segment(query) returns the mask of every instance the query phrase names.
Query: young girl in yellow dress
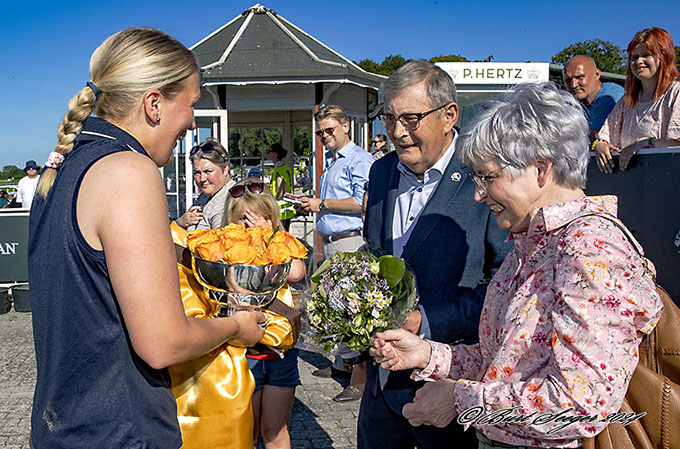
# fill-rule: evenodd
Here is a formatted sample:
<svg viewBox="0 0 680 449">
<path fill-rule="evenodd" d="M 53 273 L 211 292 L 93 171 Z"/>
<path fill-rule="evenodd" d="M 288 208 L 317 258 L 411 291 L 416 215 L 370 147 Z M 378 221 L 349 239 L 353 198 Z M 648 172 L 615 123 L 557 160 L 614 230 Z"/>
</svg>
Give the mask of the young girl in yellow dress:
<svg viewBox="0 0 680 449">
<path fill-rule="evenodd" d="M 267 311 L 270 320 L 261 343 L 288 353 L 281 361 L 292 367 L 290 360 L 294 361 L 295 384 L 285 388 L 285 395 L 276 395 L 281 387 L 267 385 L 258 389 L 246 356 L 246 348 L 225 344 L 203 356 L 171 367 L 172 389 L 177 401 L 178 417 L 185 449 L 202 448 L 252 449 L 261 423 L 264 438 L 269 435 L 271 417 L 275 417 L 274 424 L 282 426 L 276 432 L 277 440 L 285 430 L 285 439 L 289 448 L 288 423 L 294 397 L 295 385 L 300 384 L 297 372 L 297 354 L 292 350 L 293 340 L 292 328 L 287 319 L 271 311 Z M 248 178 L 231 187 L 225 214 L 225 224 L 235 223 L 247 226 L 279 226 L 278 207 L 272 195 L 259 178 Z M 173 222 L 172 227 L 173 235 L 178 251 L 178 265 L 183 302 L 186 315 L 208 319 L 216 313 L 217 306 L 194 276 L 186 247 L 187 232 Z M 304 261 L 293 259 L 288 281 L 296 282 L 303 278 L 306 271 Z M 293 305 L 292 296 L 288 287 L 284 286 L 277 294 L 277 298 L 289 307 Z M 259 359 L 253 363 L 256 377 L 260 378 Z M 260 405 L 263 397 L 268 403 L 263 412 Z M 269 396 L 282 403 L 269 404 Z M 268 360 L 261 363 L 278 364 L 278 360 Z"/>
</svg>

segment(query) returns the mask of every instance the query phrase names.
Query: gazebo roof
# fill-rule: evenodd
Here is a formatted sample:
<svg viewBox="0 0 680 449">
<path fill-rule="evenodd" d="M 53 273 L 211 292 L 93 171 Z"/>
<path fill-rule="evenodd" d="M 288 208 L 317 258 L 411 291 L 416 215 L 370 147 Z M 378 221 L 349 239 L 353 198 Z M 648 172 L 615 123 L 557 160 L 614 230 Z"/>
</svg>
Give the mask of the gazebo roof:
<svg viewBox="0 0 680 449">
<path fill-rule="evenodd" d="M 327 82 L 348 83 L 377 89 L 385 77 L 365 71 L 351 61 L 264 6 L 256 4 L 223 26 L 200 41 L 191 48 L 198 59 L 205 85 L 229 84 L 234 85 L 259 84 L 309 83 Z"/>
</svg>

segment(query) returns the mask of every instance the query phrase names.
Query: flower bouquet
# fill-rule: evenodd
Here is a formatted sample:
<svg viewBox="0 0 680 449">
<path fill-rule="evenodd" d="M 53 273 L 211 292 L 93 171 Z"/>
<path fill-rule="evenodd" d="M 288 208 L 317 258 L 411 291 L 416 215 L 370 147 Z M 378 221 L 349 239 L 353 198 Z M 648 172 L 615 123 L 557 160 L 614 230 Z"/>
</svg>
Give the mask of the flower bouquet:
<svg viewBox="0 0 680 449">
<path fill-rule="evenodd" d="M 231 224 L 223 228 L 194 231 L 188 234 L 187 245 L 192 255 L 192 267 L 198 281 L 210 291 L 211 297 L 218 302 L 218 316 L 229 316 L 237 310 L 267 306 L 275 297 L 277 290 L 283 286 L 289 273 L 292 258 L 306 258 L 307 248 L 290 234 L 280 229 L 263 226 L 247 228 L 243 225 Z"/>
<path fill-rule="evenodd" d="M 367 252 L 344 253 L 339 251 L 327 259 L 311 277 L 311 294 L 306 303 L 307 328 L 303 330 L 309 347 L 320 349 L 327 353 L 334 353 L 341 344 L 346 344 L 350 350 L 361 350 L 369 346 L 369 340 L 372 335 L 390 328 L 399 328 L 418 304 L 415 275 L 407 269 L 403 259 L 390 255 L 376 257 Z"/>
</svg>

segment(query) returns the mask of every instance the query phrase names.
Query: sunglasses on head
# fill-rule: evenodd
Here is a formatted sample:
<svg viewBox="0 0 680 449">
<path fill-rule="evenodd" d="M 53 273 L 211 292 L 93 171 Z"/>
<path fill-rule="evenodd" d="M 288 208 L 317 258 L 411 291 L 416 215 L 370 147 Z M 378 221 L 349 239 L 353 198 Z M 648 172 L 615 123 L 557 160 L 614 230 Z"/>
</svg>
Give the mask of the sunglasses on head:
<svg viewBox="0 0 680 449">
<path fill-rule="evenodd" d="M 209 154 L 215 151 L 226 161 L 227 159 L 223 153 L 218 148 L 213 142 L 207 141 L 193 147 L 190 151 L 190 156 L 194 156 L 199 150 L 204 154 Z"/>
<path fill-rule="evenodd" d="M 244 195 L 246 187 L 252 194 L 261 194 L 264 190 L 265 184 L 262 182 L 255 182 L 250 184 L 234 186 L 228 190 L 232 198 L 238 198 Z"/>
</svg>

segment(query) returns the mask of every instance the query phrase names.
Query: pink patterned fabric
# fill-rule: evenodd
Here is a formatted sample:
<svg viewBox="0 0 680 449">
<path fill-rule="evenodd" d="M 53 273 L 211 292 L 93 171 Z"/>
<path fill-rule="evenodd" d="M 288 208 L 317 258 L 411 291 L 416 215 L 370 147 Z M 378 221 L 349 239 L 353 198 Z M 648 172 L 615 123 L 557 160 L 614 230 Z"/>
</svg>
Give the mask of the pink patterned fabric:
<svg viewBox="0 0 680 449">
<path fill-rule="evenodd" d="M 624 98 L 622 97 L 615 106 L 605 121 L 597 136 L 598 139 L 604 140 L 621 149 L 626 147 L 641 139 L 652 137 L 665 140 L 680 140 L 680 82 L 675 81 L 658 101 L 644 104 L 639 103 L 635 108 L 628 108 L 624 106 Z"/>
<path fill-rule="evenodd" d="M 584 198 L 535 210 L 527 232 L 511 235 L 515 245 L 489 286 L 480 320 L 478 344 L 452 346 L 431 342 L 432 354 L 428 366 L 422 370 L 415 370 L 412 376 L 415 380 L 459 379 L 455 388 L 455 407 L 459 416 L 472 407 L 483 406 L 487 412 L 518 407 L 512 415 L 531 416 L 522 423 L 490 424 L 474 423 L 475 427 L 489 439 L 517 446 L 576 447 L 582 445 L 582 438 L 595 435 L 607 425 L 601 418 L 618 411 L 638 360 L 637 349 L 643 333 L 649 333 L 657 323 L 662 311 L 662 304 L 650 274 L 645 271 L 644 263 L 621 230 L 608 220 L 586 215 L 594 213 L 617 215 L 616 196 L 584 197 Z M 594 422 L 572 423 L 561 430 L 554 430 L 565 423 L 533 421 L 543 414 L 555 414 L 574 408 L 563 416 L 589 415 Z M 584 217 L 569 224 L 576 217 Z"/>
</svg>

